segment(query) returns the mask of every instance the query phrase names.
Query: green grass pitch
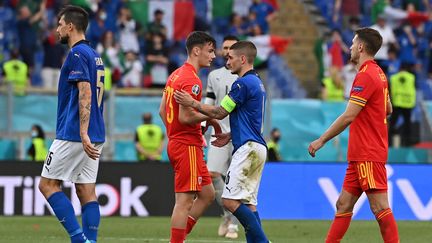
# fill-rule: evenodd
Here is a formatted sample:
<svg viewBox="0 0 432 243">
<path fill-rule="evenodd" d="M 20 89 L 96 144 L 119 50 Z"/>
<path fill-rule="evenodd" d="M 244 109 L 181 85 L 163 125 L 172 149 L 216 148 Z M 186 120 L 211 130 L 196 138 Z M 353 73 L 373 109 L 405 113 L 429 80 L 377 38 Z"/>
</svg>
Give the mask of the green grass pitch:
<svg viewBox="0 0 432 243">
<path fill-rule="evenodd" d="M 98 242 L 103 243 L 134 242 L 147 243 L 169 242 L 169 217 L 149 217 L 145 218 L 133 217 L 128 218 L 116 217 L 103 217 L 101 222 Z M 0 220 L 0 243 L 65 243 L 69 242 L 66 232 L 61 227 L 55 217 L 12 217 L 2 216 Z M 315 243 L 324 242 L 324 238 L 331 221 L 291 220 L 263 220 L 263 226 L 266 234 L 273 243 Z M 238 240 L 229 240 L 217 236 L 217 229 L 219 222 L 219 218 L 211 217 L 203 217 L 198 223 L 186 242 L 217 243 L 246 242 L 242 231 Z M 430 243 L 432 238 L 432 222 L 404 221 L 399 221 L 398 226 L 402 243 Z M 353 221 L 343 241 L 349 243 L 377 243 L 382 242 L 377 223 L 373 221 Z"/>
</svg>

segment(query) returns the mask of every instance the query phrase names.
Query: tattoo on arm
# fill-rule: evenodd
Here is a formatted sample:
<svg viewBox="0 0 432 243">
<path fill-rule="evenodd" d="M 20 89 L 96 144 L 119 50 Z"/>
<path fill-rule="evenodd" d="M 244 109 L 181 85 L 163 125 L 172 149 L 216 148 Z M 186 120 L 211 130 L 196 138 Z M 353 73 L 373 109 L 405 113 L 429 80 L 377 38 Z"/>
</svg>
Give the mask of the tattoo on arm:
<svg viewBox="0 0 432 243">
<path fill-rule="evenodd" d="M 80 128 L 80 134 L 87 134 L 89 125 L 91 106 L 91 92 L 90 83 L 84 82 L 80 82 L 79 84 L 78 82 L 79 96 L 79 108 Z"/>
<path fill-rule="evenodd" d="M 227 113 L 222 107 L 218 107 L 209 105 L 205 105 L 205 109 L 203 106 L 200 102 L 196 102 L 194 101 L 196 100 L 192 101 L 192 107 L 199 111 L 201 113 L 212 118 L 220 119 L 225 117 L 227 116 L 226 112 Z"/>
</svg>

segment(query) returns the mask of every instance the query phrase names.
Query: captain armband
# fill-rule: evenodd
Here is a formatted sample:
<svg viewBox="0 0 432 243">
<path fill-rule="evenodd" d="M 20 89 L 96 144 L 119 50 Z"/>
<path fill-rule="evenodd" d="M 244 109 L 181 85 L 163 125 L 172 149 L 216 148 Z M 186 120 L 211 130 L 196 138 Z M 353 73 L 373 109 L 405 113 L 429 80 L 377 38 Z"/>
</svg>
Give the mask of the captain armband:
<svg viewBox="0 0 432 243">
<path fill-rule="evenodd" d="M 230 113 L 235 109 L 236 105 L 236 103 L 227 95 L 222 99 L 221 103 L 221 107 L 222 107 L 229 113 Z"/>
</svg>

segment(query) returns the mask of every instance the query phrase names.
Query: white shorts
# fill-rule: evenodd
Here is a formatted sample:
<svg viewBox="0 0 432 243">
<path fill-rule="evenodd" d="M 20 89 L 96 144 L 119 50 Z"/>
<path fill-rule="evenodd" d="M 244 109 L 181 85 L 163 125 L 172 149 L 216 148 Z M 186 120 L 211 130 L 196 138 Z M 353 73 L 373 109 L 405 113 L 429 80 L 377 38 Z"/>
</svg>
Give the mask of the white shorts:
<svg viewBox="0 0 432 243">
<path fill-rule="evenodd" d="M 222 198 L 239 200 L 246 204 L 257 205 L 257 198 L 259 186 L 267 154 L 267 150 L 265 146 L 255 142 L 249 141 L 238 149 L 234 154 L 226 176 L 225 183 L 226 184 L 222 195 Z"/>
<path fill-rule="evenodd" d="M 51 179 L 55 179 L 65 181 L 70 181 L 76 183 L 95 183 L 96 181 L 98 171 L 99 159 L 93 160 L 85 153 L 82 143 L 54 139 L 44 163 L 41 175 L 43 177 Z M 94 144 L 97 150 L 101 153 L 103 147 L 103 143 Z"/>
<path fill-rule="evenodd" d="M 228 169 L 231 161 L 233 149 L 233 146 L 231 142 L 226 145 L 222 147 L 217 147 L 210 144 L 209 147 L 207 155 L 207 165 L 209 172 L 217 172 L 223 175 L 226 175 Z"/>
</svg>

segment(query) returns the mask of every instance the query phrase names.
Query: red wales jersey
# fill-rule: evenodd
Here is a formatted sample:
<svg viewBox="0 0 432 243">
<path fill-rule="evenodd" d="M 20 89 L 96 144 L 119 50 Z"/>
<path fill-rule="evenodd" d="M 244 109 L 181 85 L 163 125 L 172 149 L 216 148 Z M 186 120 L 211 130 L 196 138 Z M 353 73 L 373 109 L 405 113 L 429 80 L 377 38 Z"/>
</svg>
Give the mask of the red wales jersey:
<svg viewBox="0 0 432 243">
<path fill-rule="evenodd" d="M 386 77 L 382 70 L 374 60 L 369 60 L 363 64 L 355 78 L 351 91 L 349 102 L 362 106 L 363 108 L 351 124 L 350 128 L 347 157 L 348 161 L 361 161 L 386 162 L 388 154 L 388 146 L 387 113 L 388 83 Z"/>
<path fill-rule="evenodd" d="M 176 101 L 173 96 L 175 90 L 183 90 L 189 93 L 193 98 L 199 102 L 201 101 L 202 93 L 202 83 L 197 75 L 193 65 L 186 63 L 173 72 L 168 78 L 164 91 L 165 93 L 166 103 L 165 107 L 167 120 L 166 125 L 168 138 L 185 144 L 198 146 L 202 146 L 203 143 L 200 123 L 192 125 L 187 125 L 179 123 L 179 105 Z"/>
</svg>

